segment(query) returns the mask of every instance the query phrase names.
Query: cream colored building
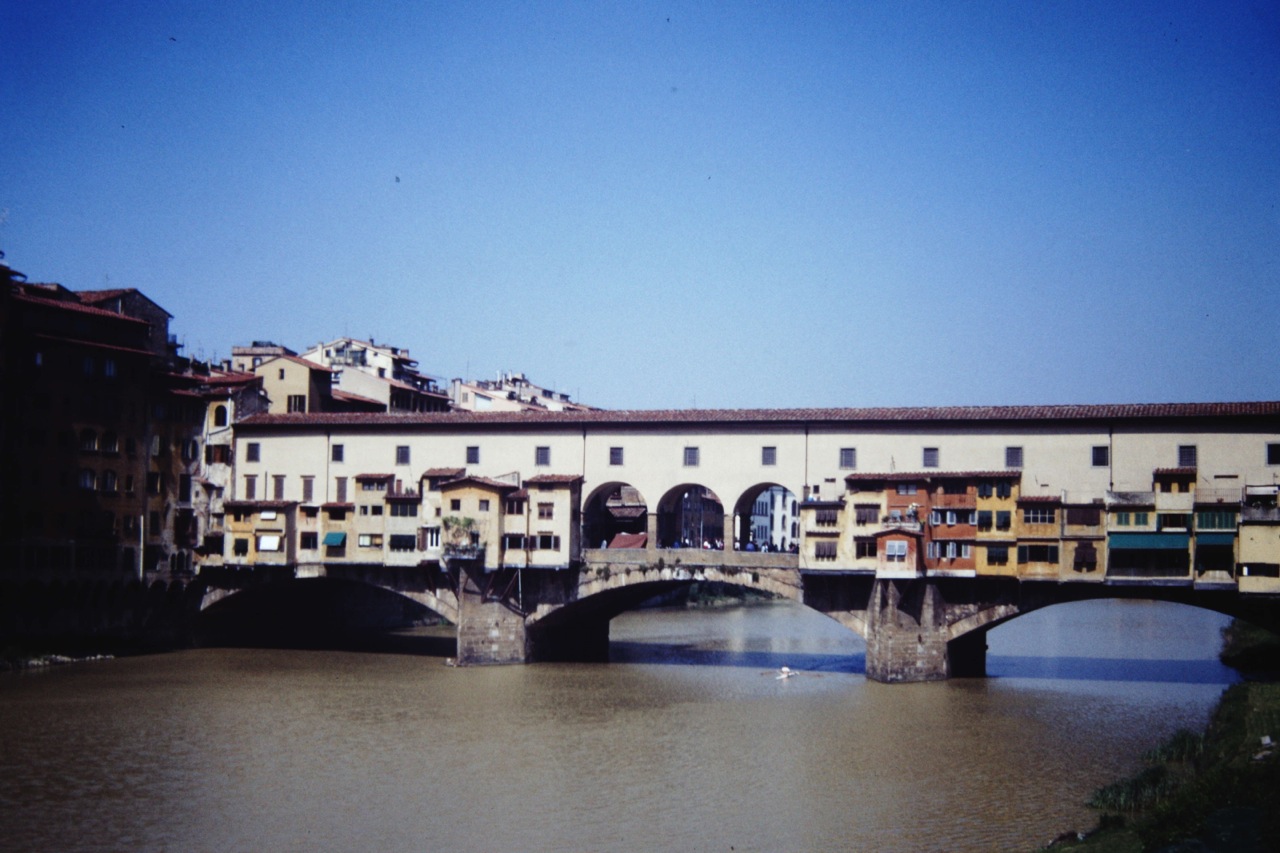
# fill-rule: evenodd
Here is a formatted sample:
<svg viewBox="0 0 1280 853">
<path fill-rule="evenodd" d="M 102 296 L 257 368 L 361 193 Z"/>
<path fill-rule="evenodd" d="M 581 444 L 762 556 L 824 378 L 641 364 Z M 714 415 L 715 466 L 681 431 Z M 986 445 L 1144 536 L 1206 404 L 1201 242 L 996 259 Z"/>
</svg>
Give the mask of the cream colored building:
<svg viewBox="0 0 1280 853">
<path fill-rule="evenodd" d="M 437 503 L 449 479 L 427 473 L 447 470 L 525 490 L 540 477 L 569 478 L 578 484 L 567 510 L 552 510 L 558 527 L 567 511 L 569 530 L 589 530 L 591 544 L 611 539 L 600 508 L 624 487 L 646 506 L 649 550 L 661 551 L 660 531 L 680 510 L 680 499 L 696 486 L 715 496 L 722 507 L 727 550 L 744 543 L 756 497 L 776 485 L 800 497 L 800 554 L 771 556 L 791 560 L 803 571 L 867 571 L 892 576 L 998 574 L 1036 580 L 1235 585 L 1246 553 L 1259 568 L 1248 576 L 1264 578 L 1280 560 L 1240 508 L 1246 491 L 1280 483 L 1280 403 L 872 409 L 523 413 L 419 415 L 270 414 L 238 424 L 238 443 L 257 443 L 256 460 L 238 452 L 236 484 L 282 482 L 282 491 L 268 497 L 318 506 L 349 502 L 358 475 L 378 471 L 420 489 L 419 541 L 424 546 L 397 559 L 437 560 L 447 509 Z M 512 534 L 504 496 L 491 535 Z M 1277 586 L 1270 577 L 1241 585 L 1260 592 Z M 304 477 L 312 481 L 310 499 L 301 497 Z M 492 491 L 490 511 L 497 513 L 498 491 Z"/>
</svg>

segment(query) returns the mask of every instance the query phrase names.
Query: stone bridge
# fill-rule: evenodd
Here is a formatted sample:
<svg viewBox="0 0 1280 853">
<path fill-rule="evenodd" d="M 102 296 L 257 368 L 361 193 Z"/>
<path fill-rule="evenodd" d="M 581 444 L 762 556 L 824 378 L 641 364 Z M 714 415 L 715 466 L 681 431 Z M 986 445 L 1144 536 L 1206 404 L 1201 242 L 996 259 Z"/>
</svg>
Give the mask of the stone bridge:
<svg viewBox="0 0 1280 853">
<path fill-rule="evenodd" d="M 552 571 L 501 569 L 488 571 L 464 561 L 408 569 L 378 566 L 329 568 L 324 574 L 297 578 L 292 572 L 264 573 L 233 572 L 205 577 L 201 610 L 210 608 L 242 591 L 268 585 L 282 589 L 324 578 L 331 583 L 370 587 L 401 597 L 442 616 L 457 626 L 457 660 L 460 665 L 513 664 L 537 661 L 608 661 L 609 621 L 647 600 L 698 581 L 726 583 L 795 601 L 836 620 L 866 640 L 866 677 L 883 682 L 913 682 L 985 675 L 987 631 L 1011 619 L 1053 604 L 1102 598 L 1160 600 L 1210 609 L 1280 630 L 1280 597 L 1241 595 L 1237 590 L 1151 584 L 1037 581 L 1009 577 L 880 579 L 871 574 L 800 570 L 796 555 L 684 549 L 662 551 L 655 560 L 652 549 L 587 550 L 585 564 L 576 570 Z"/>
</svg>

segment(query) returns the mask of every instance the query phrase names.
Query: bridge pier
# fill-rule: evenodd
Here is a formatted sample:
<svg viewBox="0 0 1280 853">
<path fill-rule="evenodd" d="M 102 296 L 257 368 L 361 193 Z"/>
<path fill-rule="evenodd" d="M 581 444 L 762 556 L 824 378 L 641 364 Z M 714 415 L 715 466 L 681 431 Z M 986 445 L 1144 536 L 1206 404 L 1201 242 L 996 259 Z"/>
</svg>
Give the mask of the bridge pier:
<svg viewBox="0 0 1280 853">
<path fill-rule="evenodd" d="M 866 676 L 870 679 L 886 683 L 918 682 L 948 679 L 952 673 L 950 662 L 944 602 L 936 583 L 917 579 L 905 580 L 877 580 L 873 586 L 867 614 L 867 631 Z"/>
<path fill-rule="evenodd" d="M 486 577 L 482 565 L 461 568 L 458 597 L 457 647 L 457 661 L 459 665 L 503 664 L 524 663 L 529 660 L 529 647 L 524 618 L 517 607 L 513 607 L 507 597 L 492 594 L 492 577 Z"/>
</svg>

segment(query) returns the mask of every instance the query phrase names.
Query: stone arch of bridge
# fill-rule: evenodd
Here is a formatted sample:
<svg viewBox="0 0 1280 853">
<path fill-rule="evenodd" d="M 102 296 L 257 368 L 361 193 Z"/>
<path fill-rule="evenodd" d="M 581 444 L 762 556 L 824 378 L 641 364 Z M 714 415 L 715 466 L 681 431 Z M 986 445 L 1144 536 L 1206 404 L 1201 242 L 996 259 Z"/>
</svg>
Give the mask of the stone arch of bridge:
<svg viewBox="0 0 1280 853">
<path fill-rule="evenodd" d="M 618 534 L 644 534 L 648 532 L 649 507 L 642 493 L 630 483 L 618 480 L 604 483 L 594 489 L 583 502 L 583 534 L 586 547 L 593 548 L 599 545 L 611 543 Z"/>
<path fill-rule="evenodd" d="M 796 572 L 770 568 L 753 569 L 734 566 L 683 566 L 678 559 L 668 562 L 660 558 L 655 564 L 639 566 L 599 566 L 582 572 L 568 600 L 558 604 L 540 606 L 525 619 L 533 658 L 540 660 L 607 660 L 608 624 L 614 617 L 648 600 L 696 582 L 717 582 L 763 592 L 803 603 L 803 589 Z"/>
<path fill-rule="evenodd" d="M 787 520 L 785 530 L 766 533 L 770 546 L 786 552 L 792 544 L 798 545 L 798 512 L 799 500 L 794 492 L 779 482 L 765 481 L 754 485 L 743 491 L 734 505 L 733 516 L 733 541 L 739 550 L 745 550 L 748 542 L 758 538 L 752 528 L 752 518 L 755 514 L 756 504 L 763 495 L 768 494 L 772 506 L 767 514 L 771 520 L 779 513 Z M 776 505 L 778 497 L 782 502 L 781 508 Z M 757 546 L 765 544 L 757 541 Z"/>
<path fill-rule="evenodd" d="M 274 613 L 289 613 L 303 619 L 309 613 L 317 618 L 326 615 L 355 628 L 372 628 L 389 626 L 391 622 L 401 625 L 433 615 L 456 624 L 459 618 L 457 597 L 451 585 L 442 576 L 439 584 L 424 584 L 386 567 L 378 566 L 367 572 L 358 571 L 362 567 L 346 567 L 345 575 L 336 573 L 317 577 L 282 577 L 251 580 L 234 585 L 211 578 L 205 587 L 198 608 L 198 619 L 203 623 L 231 622 L 237 619 L 272 621 Z"/>
<path fill-rule="evenodd" d="M 1251 622 L 1272 631 L 1280 630 L 1280 602 L 1245 598 L 1230 590 L 1197 590 L 1191 587 L 1159 587 L 1115 586 L 1091 583 L 1047 585 L 1047 589 L 1025 593 L 1013 599 L 991 601 L 974 611 L 965 612 L 946 626 L 947 641 L 954 641 L 989 631 L 1014 619 L 1054 605 L 1103 599 L 1156 601 L 1179 604 L 1212 611 Z"/>
<path fill-rule="evenodd" d="M 714 491 L 699 482 L 684 482 L 668 489 L 660 499 L 656 508 L 656 546 L 661 549 L 675 549 L 687 547 L 701 548 L 704 543 L 724 542 L 726 534 L 725 528 L 726 520 L 723 503 Z"/>
</svg>

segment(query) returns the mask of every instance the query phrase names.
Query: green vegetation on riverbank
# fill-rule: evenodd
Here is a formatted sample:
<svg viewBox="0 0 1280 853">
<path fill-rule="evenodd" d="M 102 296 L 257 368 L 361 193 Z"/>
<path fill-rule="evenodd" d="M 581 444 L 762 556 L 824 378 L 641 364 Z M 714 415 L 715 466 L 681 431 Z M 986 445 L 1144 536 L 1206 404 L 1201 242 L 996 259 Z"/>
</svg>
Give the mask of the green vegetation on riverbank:
<svg viewBox="0 0 1280 853">
<path fill-rule="evenodd" d="M 1204 734 L 1182 730 L 1143 756 L 1147 766 L 1134 776 L 1096 790 L 1089 804 L 1102 813 L 1099 828 L 1081 842 L 1054 843 L 1053 848 L 1094 851 L 1098 853 L 1136 853 L 1140 851 L 1280 851 L 1280 683 L 1273 680 L 1244 682 L 1225 691 Z M 1224 631 L 1223 660 L 1255 675 L 1272 678 L 1280 667 L 1280 638 L 1237 621 Z"/>
</svg>

